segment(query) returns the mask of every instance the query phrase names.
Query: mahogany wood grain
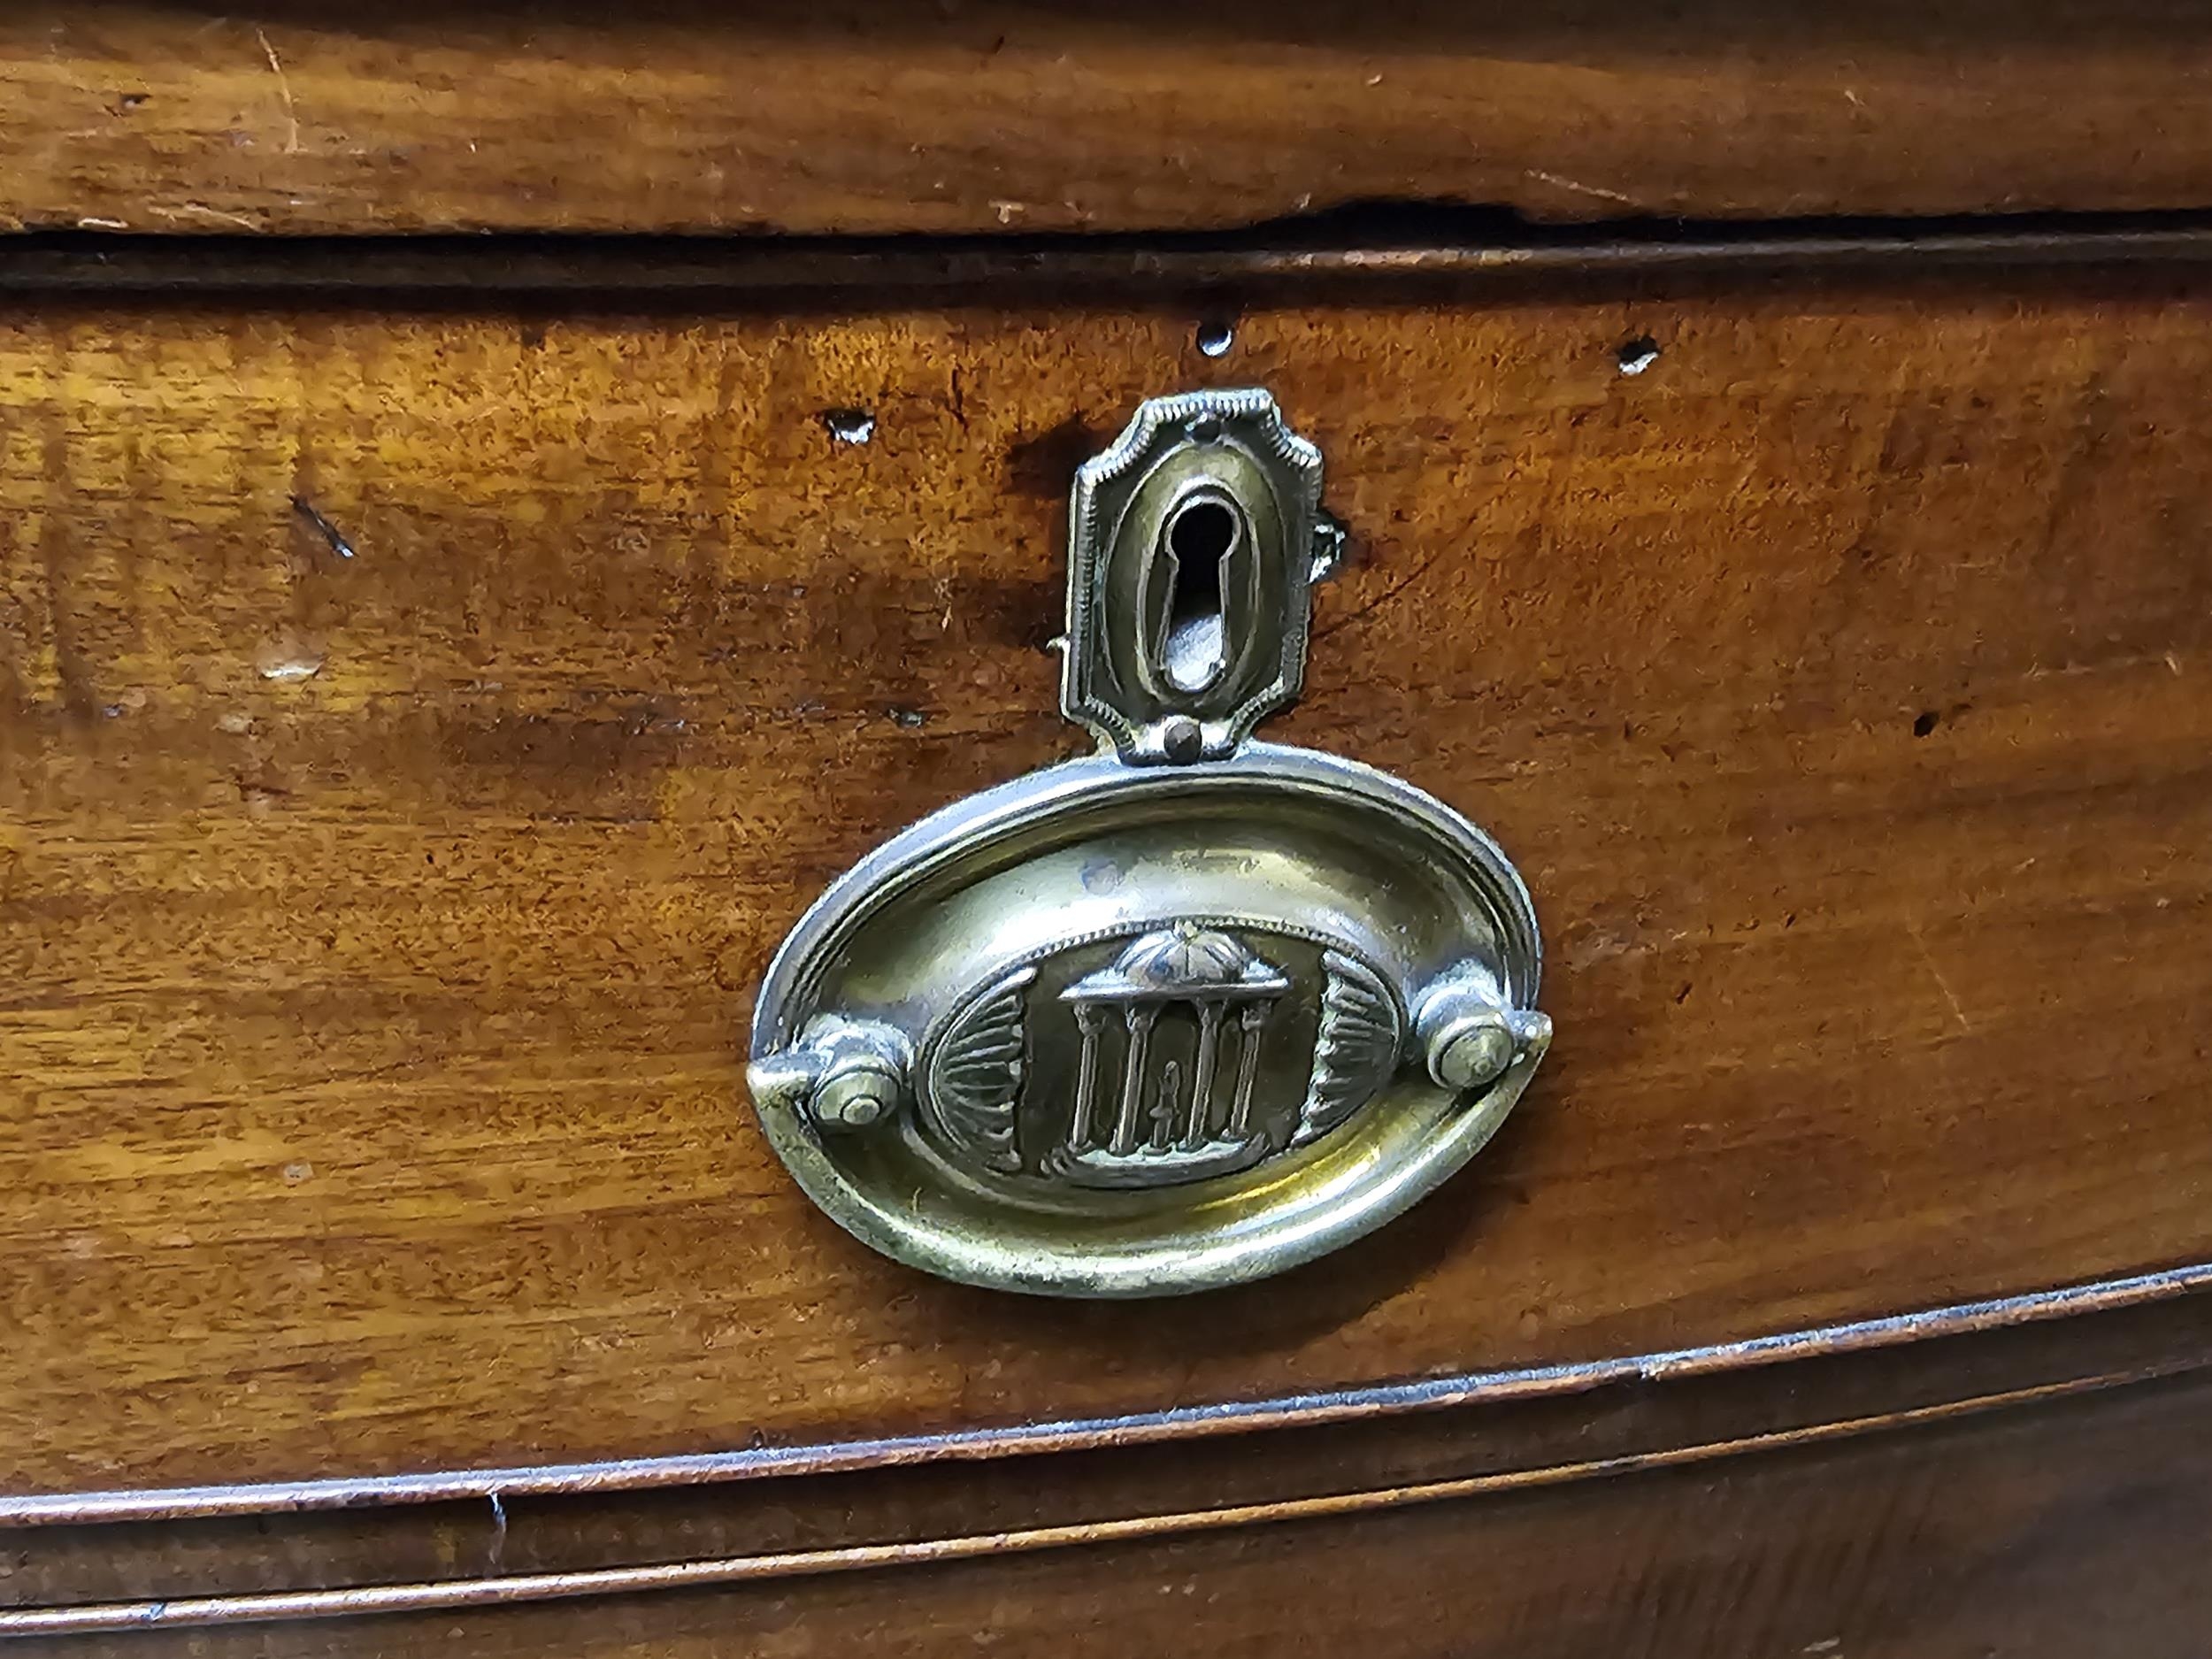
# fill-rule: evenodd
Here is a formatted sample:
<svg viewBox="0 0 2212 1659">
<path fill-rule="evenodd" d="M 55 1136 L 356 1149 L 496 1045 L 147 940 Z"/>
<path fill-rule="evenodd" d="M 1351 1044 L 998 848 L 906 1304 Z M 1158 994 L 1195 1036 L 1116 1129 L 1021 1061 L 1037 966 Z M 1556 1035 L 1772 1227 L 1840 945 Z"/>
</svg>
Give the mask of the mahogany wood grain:
<svg viewBox="0 0 2212 1659">
<path fill-rule="evenodd" d="M 1161 303 L 754 310 L 474 302 L 463 309 L 51 301 L 0 321 L 0 1486 L 15 1493 L 633 1455 L 1133 1409 L 1699 1343 L 2212 1257 L 2212 1141 L 2202 1113 L 2212 956 L 2212 562 L 2200 391 L 2212 367 L 2212 288 L 2193 273 L 1586 281 L 1557 290 L 1252 308 L 1221 363 L 1194 352 L 1192 312 Z M 1307 701 L 1272 730 L 1395 768 L 1491 826 L 1530 876 L 1548 931 L 1557 1048 L 1530 1101 L 1463 1179 L 1373 1240 L 1280 1283 L 1165 1306 L 1057 1306 L 939 1286 L 873 1257 L 812 1212 L 761 1145 L 740 1081 L 748 999 L 770 949 L 821 882 L 913 815 L 1078 746 L 1050 710 L 1067 475 L 1151 392 L 1263 382 L 1322 447 L 1361 562 L 1323 596 Z M 833 443 L 821 411 L 872 409 L 872 443 Z M 1618 348 L 1647 335 L 1660 356 L 1628 377 Z"/>
<path fill-rule="evenodd" d="M 1845 1655 L 1882 1659 L 2197 1658 L 2212 1610 L 2212 1580 L 2200 1569 L 2212 1543 L 2212 1387 L 2193 1378 L 1971 1419 L 1700 1464 L 1341 1517 L 1165 1538 L 1122 1540 L 710 1589 L 672 1590 L 595 1603 L 548 1603 L 31 1640 L 27 1650 L 64 1655 L 191 1654 L 196 1659 L 457 1653 L 543 1656 L 885 1654 L 919 1659 L 987 1650 L 1117 1658 L 1133 1652 L 1249 1655 L 1372 1654 L 1381 1659 L 1594 1659 Z"/>
<path fill-rule="evenodd" d="M 1146 1439 L 1120 1424 L 1095 1425 L 1046 1452 L 928 1444 L 878 1446 L 844 1468 L 793 1477 L 766 1466 L 541 1470 L 488 1478 L 472 1497 L 426 1502 L 391 1485 L 335 1499 L 280 1486 L 147 1494 L 129 1519 L 111 1496 L 32 1512 L 0 1506 L 0 1639 L 70 1619 L 113 1628 L 142 1622 L 146 1603 L 170 1603 L 158 1617 L 180 1623 L 265 1617 L 267 1596 L 307 1595 L 310 1617 L 345 1611 L 344 1593 L 411 1586 L 415 1606 L 443 1597 L 577 1598 L 579 1579 L 721 1572 L 765 1580 L 849 1570 L 856 1558 L 907 1565 L 965 1554 L 1067 1548 L 1125 1536 L 1164 1537 L 1263 1524 L 1269 1517 L 1345 1516 L 1429 1502 L 1612 1479 L 1641 1469 L 1727 1463 L 1765 1450 L 1854 1440 L 2212 1369 L 2212 1288 L 2134 1300 L 2086 1294 L 2060 1316 L 1978 1328 L 1954 1317 L 1916 1325 L 1870 1348 L 1838 1333 L 1761 1351 L 1725 1350 L 1602 1373 L 1496 1379 L 1444 1404 L 1363 1390 L 1357 1415 L 1285 1414 L 1269 1428 Z"/>
<path fill-rule="evenodd" d="M 2212 15 L 2189 1 L 1866 0 L 1822 9 L 1717 0 L 1652 7 L 1609 0 L 1550 5 L 1225 0 L 1201 10 L 1150 0 L 1079 8 L 1037 0 L 812 0 L 737 6 L 679 0 L 609 7 L 558 0 L 359 4 L 273 0 L 245 13 L 196 0 L 32 0 L 0 18 L 0 223 L 179 233 L 511 229 L 980 233 L 1217 227 L 1377 200 L 1493 203 L 1541 218 L 1932 214 L 2212 207 Z"/>
</svg>

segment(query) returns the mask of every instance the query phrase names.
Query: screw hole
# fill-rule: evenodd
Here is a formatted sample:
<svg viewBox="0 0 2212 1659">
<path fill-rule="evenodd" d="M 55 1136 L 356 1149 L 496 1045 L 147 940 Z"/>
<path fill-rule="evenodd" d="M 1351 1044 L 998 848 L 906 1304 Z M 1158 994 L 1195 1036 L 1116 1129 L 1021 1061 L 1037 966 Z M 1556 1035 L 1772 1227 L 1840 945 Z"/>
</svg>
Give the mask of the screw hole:
<svg viewBox="0 0 2212 1659">
<path fill-rule="evenodd" d="M 1228 354 L 1234 343 L 1233 326 L 1226 320 L 1216 319 L 1202 322 L 1195 334 L 1195 345 L 1201 355 L 1209 358 L 1219 358 Z"/>
<path fill-rule="evenodd" d="M 1641 335 L 1624 342 L 1617 350 L 1617 363 L 1621 374 L 1632 377 L 1640 374 L 1651 367 L 1661 355 L 1657 342 L 1648 335 Z"/>
</svg>

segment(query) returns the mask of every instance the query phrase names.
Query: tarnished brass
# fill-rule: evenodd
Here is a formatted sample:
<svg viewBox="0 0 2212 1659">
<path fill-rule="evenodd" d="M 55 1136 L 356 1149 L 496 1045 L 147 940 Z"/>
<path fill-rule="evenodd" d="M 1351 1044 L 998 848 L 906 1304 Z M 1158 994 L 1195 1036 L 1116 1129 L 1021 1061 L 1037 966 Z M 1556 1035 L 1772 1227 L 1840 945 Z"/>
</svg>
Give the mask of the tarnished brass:
<svg viewBox="0 0 2212 1659">
<path fill-rule="evenodd" d="M 1343 536 L 1320 508 L 1321 460 L 1261 391 L 1195 393 L 1147 402 L 1117 443 L 1079 470 L 1073 493 L 1063 710 L 1099 734 L 1102 752 L 961 801 L 907 830 L 848 872 L 807 912 L 772 964 L 756 1008 L 750 1085 L 771 1143 L 828 1215 L 886 1255 L 946 1277 L 1008 1289 L 1081 1296 L 1157 1295 L 1249 1280 L 1321 1255 L 1399 1213 L 1474 1156 L 1518 1098 L 1549 1043 L 1550 1022 L 1534 1010 L 1541 955 L 1531 899 L 1511 864 L 1488 837 L 1434 798 L 1385 773 L 1325 753 L 1248 741 L 1256 721 L 1295 698 L 1303 676 L 1311 586 L 1335 565 Z"/>
</svg>

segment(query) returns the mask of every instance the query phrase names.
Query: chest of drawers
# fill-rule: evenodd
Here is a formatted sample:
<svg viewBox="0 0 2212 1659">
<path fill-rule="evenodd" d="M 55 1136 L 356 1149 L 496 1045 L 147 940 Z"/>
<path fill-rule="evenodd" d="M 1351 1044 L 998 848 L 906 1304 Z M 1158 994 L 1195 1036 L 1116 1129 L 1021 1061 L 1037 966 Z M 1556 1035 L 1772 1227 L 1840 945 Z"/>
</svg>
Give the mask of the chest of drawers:
<svg viewBox="0 0 2212 1659">
<path fill-rule="evenodd" d="M 303 6 L 262 22 L 99 5 L 4 27 L 0 410 L 0 1634 L 60 1653 L 1100 1653 L 2196 1655 L 2210 1625 L 2212 1134 L 2206 1123 L 2212 521 L 2201 391 L 2212 363 L 2212 188 L 2189 128 L 2208 32 L 2183 17 L 2032 18 L 2014 39 L 1957 9 L 1784 23 L 1713 6 L 1631 50 L 1607 12 L 1510 25 L 1449 15 L 1068 19 L 1043 7 L 603 20 L 524 5 L 358 23 Z M 1480 1157 L 1404 1217 L 1280 1278 L 1185 1298 L 1073 1302 L 951 1285 L 869 1251 L 816 1210 L 769 1149 L 746 1095 L 746 1029 L 770 954 L 823 886 L 906 822 L 1085 746 L 1054 713 L 1071 479 L 1149 396 L 1254 386 L 1321 449 L 1349 557 L 1316 597 L 1304 697 L 1270 733 L 1386 768 L 1491 829 L 1536 895 L 1556 1042 L 1525 1098 Z"/>
</svg>

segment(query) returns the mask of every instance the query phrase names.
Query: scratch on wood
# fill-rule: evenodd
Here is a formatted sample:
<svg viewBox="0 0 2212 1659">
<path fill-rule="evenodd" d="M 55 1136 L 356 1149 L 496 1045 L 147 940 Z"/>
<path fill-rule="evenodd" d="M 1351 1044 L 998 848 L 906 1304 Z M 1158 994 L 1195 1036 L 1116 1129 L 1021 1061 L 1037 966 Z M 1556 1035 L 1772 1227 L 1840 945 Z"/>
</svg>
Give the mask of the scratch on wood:
<svg viewBox="0 0 2212 1659">
<path fill-rule="evenodd" d="M 300 128 L 294 96 L 285 71 L 276 51 L 264 29 L 257 27 L 255 33 L 271 69 L 278 81 L 288 124 L 288 133 L 283 154 L 298 154 Z"/>
<path fill-rule="evenodd" d="M 1962 1031 L 1971 1033 L 1972 1027 L 1959 1001 L 1926 943 L 1917 924 L 1908 923 L 1908 932 L 1947 1002 Z"/>
<path fill-rule="evenodd" d="M 1325 626 L 1314 629 L 1313 637 L 1317 641 L 1359 624 L 1394 601 L 1424 578 L 1429 571 L 1453 549 L 1448 545 L 1430 554 L 1406 575 L 1352 612 Z"/>
<path fill-rule="evenodd" d="M 1634 204 L 1636 197 L 1605 188 L 1586 184 L 1565 176 L 1538 169 L 1526 169 L 1525 176 L 1553 186 L 1576 193 L 1618 203 Z"/>
<path fill-rule="evenodd" d="M 310 502 L 303 497 L 296 495 L 290 497 L 290 503 L 296 513 L 320 534 L 335 555 L 343 559 L 352 559 L 357 551 L 334 525 Z"/>
<path fill-rule="evenodd" d="M 148 204 L 146 211 L 167 219 L 210 220 L 252 230 L 259 227 L 259 222 L 248 215 L 212 207 L 200 202 L 187 202 L 174 208 Z"/>
</svg>

